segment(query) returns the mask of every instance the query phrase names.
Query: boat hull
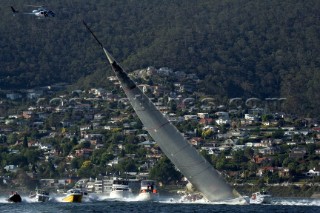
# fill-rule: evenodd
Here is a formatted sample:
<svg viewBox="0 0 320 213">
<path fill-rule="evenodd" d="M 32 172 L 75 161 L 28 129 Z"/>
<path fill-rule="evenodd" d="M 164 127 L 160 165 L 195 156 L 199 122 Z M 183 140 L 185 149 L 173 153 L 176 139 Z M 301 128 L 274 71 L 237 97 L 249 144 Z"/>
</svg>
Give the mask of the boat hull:
<svg viewBox="0 0 320 213">
<path fill-rule="evenodd" d="M 129 191 L 111 191 L 110 194 L 110 198 L 120 199 L 123 198 L 128 198 L 132 196 L 132 193 Z"/>
<path fill-rule="evenodd" d="M 44 194 L 40 193 L 36 193 L 38 194 L 28 196 L 35 201 L 38 202 L 45 202 L 49 201 L 50 196 L 49 195 L 48 193 Z"/>
<path fill-rule="evenodd" d="M 13 194 L 15 195 L 11 195 L 7 200 L 9 202 L 15 203 L 22 202 L 21 196 L 18 194 Z"/>
<path fill-rule="evenodd" d="M 158 201 L 159 199 L 159 195 L 158 193 L 146 192 L 143 192 L 139 193 L 139 194 L 137 198 L 138 201 Z"/>
<path fill-rule="evenodd" d="M 62 199 L 64 202 L 82 202 L 82 195 L 80 194 L 76 194 L 74 195 L 69 195 Z"/>
<path fill-rule="evenodd" d="M 250 199 L 249 203 L 252 204 L 270 204 L 272 199 L 271 195 L 266 193 L 267 192 L 256 192 L 255 194 L 254 192 L 250 198 Z"/>
<path fill-rule="evenodd" d="M 49 201 L 49 199 L 50 197 L 46 195 L 37 195 L 36 198 L 37 201 L 40 202 L 45 202 Z"/>
<path fill-rule="evenodd" d="M 271 202 L 271 197 L 269 196 L 262 196 L 264 197 L 259 197 L 255 199 L 250 198 L 250 204 L 270 204 Z"/>
</svg>

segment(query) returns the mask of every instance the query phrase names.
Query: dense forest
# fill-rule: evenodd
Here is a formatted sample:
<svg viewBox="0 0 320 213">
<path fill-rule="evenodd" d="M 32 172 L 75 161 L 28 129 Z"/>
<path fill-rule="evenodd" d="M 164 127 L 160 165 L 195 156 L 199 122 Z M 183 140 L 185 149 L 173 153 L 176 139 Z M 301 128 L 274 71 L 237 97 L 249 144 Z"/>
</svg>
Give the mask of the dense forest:
<svg viewBox="0 0 320 213">
<path fill-rule="evenodd" d="M 286 97 L 287 108 L 290 112 L 303 115 L 318 116 L 320 99 L 320 69 L 320 0 L 301 1 L 297 0 L 270 0 L 266 1 L 248 0 L 190 0 L 186 1 L 178 0 L 167 1 L 163 0 L 152 1 L 148 0 L 94 0 L 88 1 L 78 0 L 32 1 L 27 4 L 43 4 L 57 13 L 55 18 L 38 19 L 34 16 L 18 14 L 13 16 L 10 9 L 11 5 L 20 11 L 29 12 L 33 9 L 25 5 L 27 1 L 9 0 L 2 0 L 0 11 L 1 17 L 0 22 L 0 90 L 11 89 L 29 88 L 60 82 L 75 83 L 80 81 L 83 86 L 105 85 L 105 78 L 111 73 L 110 67 L 106 68 L 103 54 L 88 33 L 82 24 L 83 18 L 89 24 L 112 54 L 121 62 L 128 72 L 149 66 L 166 67 L 191 73 L 196 73 L 203 81 L 203 90 L 209 95 L 220 98 L 249 97 L 265 98 L 274 97 Z"/>
</svg>

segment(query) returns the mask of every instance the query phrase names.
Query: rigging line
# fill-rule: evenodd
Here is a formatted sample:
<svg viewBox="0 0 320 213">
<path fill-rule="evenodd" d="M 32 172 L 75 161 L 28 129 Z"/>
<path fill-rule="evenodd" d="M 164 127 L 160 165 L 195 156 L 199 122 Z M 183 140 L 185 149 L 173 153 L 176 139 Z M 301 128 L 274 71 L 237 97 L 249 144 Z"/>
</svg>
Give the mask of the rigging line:
<svg viewBox="0 0 320 213">
<path fill-rule="evenodd" d="M 157 132 L 157 130 L 158 130 L 164 127 L 166 125 L 171 123 L 168 121 L 164 123 L 155 128 L 150 128 L 150 130 L 154 130 L 152 131 Z"/>
<path fill-rule="evenodd" d="M 202 173 L 206 171 L 210 168 L 211 168 L 213 167 L 209 164 L 206 168 L 199 172 L 198 172 L 193 176 L 190 177 L 193 178 L 198 176 Z"/>
<path fill-rule="evenodd" d="M 179 167 L 183 168 L 181 167 L 185 168 L 194 167 L 204 163 L 204 164 L 207 162 L 203 161 L 199 161 L 201 162 L 197 162 L 191 165 L 192 164 L 188 165 L 182 165 Z"/>
<path fill-rule="evenodd" d="M 190 147 L 189 143 L 187 144 L 179 150 L 177 152 L 173 153 L 171 153 L 172 156 L 177 154 L 181 152 L 183 150 L 188 147 Z"/>
</svg>

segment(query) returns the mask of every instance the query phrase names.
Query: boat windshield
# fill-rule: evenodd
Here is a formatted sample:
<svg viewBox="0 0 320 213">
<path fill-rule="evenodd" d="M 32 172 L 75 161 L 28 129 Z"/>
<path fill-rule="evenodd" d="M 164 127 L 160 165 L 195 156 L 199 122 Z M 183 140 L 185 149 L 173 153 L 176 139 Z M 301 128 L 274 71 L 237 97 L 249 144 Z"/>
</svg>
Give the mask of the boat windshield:
<svg viewBox="0 0 320 213">
<path fill-rule="evenodd" d="M 155 186 L 155 184 L 156 186 L 155 181 L 149 180 L 145 180 L 141 181 L 141 186 Z"/>
<path fill-rule="evenodd" d="M 128 185 L 128 181 L 124 180 L 115 180 L 114 179 L 113 184 L 125 185 Z"/>
</svg>

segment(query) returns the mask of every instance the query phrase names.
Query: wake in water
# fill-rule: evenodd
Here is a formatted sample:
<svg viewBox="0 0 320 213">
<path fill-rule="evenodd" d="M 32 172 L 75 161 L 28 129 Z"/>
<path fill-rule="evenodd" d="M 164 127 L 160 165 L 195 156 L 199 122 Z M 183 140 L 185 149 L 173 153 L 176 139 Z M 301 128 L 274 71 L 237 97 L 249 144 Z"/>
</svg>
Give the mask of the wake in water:
<svg viewBox="0 0 320 213">
<path fill-rule="evenodd" d="M 184 201 L 179 197 L 160 197 L 159 201 L 148 201 L 151 202 L 157 202 L 169 204 L 190 204 L 223 205 L 244 205 L 243 199 L 236 199 L 224 201 L 214 202 L 209 202 L 203 199 L 198 200 L 194 201 Z M 271 204 L 250 204 L 253 205 L 266 205 L 295 206 L 320 206 L 320 199 L 306 198 L 273 198 Z M 111 198 L 107 195 L 91 194 L 88 195 L 83 197 L 82 202 L 101 202 L 105 201 L 108 202 L 112 201 L 125 202 L 139 202 L 136 195 L 130 198 L 118 198 L 120 199 Z M 64 195 L 55 194 L 50 197 L 49 202 L 59 202 L 63 203 Z M 37 203 L 38 201 L 27 196 L 22 196 L 22 203 Z M 8 197 L 0 196 L 0 203 L 5 204 L 5 203 L 10 204 L 14 204 L 7 201 Z"/>
</svg>

